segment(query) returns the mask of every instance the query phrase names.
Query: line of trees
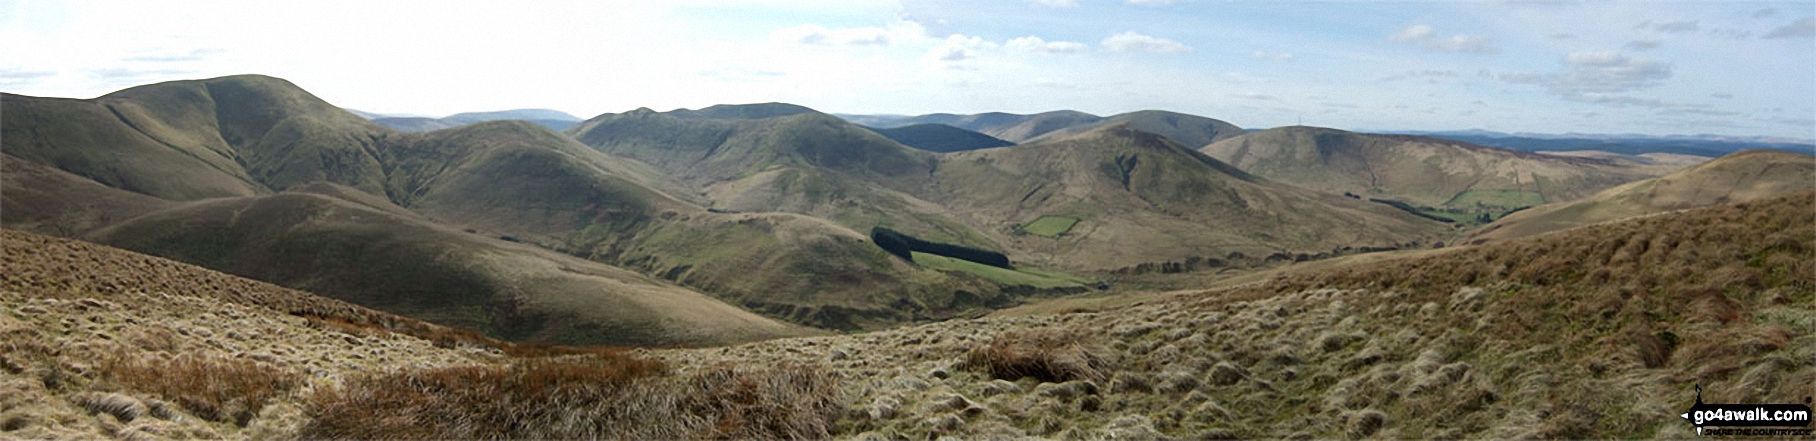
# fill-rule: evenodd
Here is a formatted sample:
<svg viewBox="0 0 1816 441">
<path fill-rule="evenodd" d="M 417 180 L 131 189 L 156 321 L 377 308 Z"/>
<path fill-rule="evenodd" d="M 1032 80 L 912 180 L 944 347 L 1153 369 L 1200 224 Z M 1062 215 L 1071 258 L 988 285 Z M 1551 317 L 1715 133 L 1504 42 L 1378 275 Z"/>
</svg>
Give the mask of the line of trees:
<svg viewBox="0 0 1816 441">
<path fill-rule="evenodd" d="M 1453 223 L 1456 222 L 1452 219 L 1423 212 L 1423 211 L 1404 202 L 1394 200 L 1374 198 L 1370 198 L 1369 201 L 1388 205 L 1418 216 L 1440 222 L 1445 223 Z"/>
<path fill-rule="evenodd" d="M 891 254 L 912 262 L 912 252 L 920 252 L 954 258 L 1007 269 L 1012 269 L 1008 258 L 1003 253 L 958 245 L 926 241 L 879 226 L 872 229 L 871 238 L 873 243 Z"/>
</svg>

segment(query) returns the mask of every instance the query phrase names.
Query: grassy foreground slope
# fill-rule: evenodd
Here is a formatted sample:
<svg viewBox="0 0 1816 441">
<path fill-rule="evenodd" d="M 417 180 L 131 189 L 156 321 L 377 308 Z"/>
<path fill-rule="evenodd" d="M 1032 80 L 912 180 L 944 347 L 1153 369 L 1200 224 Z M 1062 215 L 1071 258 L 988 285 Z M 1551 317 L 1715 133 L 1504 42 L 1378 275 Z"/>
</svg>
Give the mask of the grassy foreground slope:
<svg viewBox="0 0 1816 441">
<path fill-rule="evenodd" d="M 1265 130 L 1203 146 L 1202 152 L 1246 171 L 1270 179 L 1328 193 L 1351 193 L 1366 198 L 1385 198 L 1429 207 L 1472 208 L 1480 207 L 1502 211 L 1531 205 L 1531 201 L 1552 202 L 1573 200 L 1616 185 L 1651 176 L 1657 169 L 1608 159 L 1544 155 L 1492 148 L 1442 139 L 1410 136 L 1363 134 L 1323 128 L 1296 126 Z"/>
<path fill-rule="evenodd" d="M 827 437 L 835 381 L 810 366 L 670 366 L 603 347 L 571 347 L 510 343 L 180 263 L 98 245 L 0 229 L 0 415 L 0 439 L 692 439 L 715 438 L 758 439 Z"/>
<path fill-rule="evenodd" d="M 1720 204 L 1750 201 L 1816 189 L 1816 158 L 1796 153 L 1755 150 L 1735 153 L 1658 178 L 1643 180 L 1608 189 L 1580 200 L 1539 206 L 1512 214 L 1474 233 L 1469 240 L 1475 242 L 1523 237 L 1601 222 L 1668 211 Z"/>
<path fill-rule="evenodd" d="M 1212 291 L 1186 292 L 1136 306 L 1056 315 L 954 321 L 863 335 L 765 341 L 721 350 L 658 351 L 670 362 L 764 364 L 827 359 L 830 373 L 855 379 L 841 385 L 849 411 L 835 425 L 834 435 L 890 438 L 973 437 L 1128 438 L 1558 438 L 1691 437 L 1696 432 L 1677 415 L 1694 403 L 1698 384 L 1709 403 L 1800 403 L 1816 381 L 1816 232 L 1816 192 L 1609 223 L 1554 234 L 1352 265 L 1286 272 L 1270 280 Z"/>
</svg>

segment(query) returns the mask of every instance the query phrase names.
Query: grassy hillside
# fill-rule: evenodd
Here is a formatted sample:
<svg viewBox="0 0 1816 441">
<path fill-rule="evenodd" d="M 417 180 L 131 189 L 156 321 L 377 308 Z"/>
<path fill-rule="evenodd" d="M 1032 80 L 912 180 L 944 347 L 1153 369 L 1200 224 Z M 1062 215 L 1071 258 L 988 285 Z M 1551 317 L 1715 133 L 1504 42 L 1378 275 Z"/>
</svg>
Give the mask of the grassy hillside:
<svg viewBox="0 0 1816 441">
<path fill-rule="evenodd" d="M 1387 246 L 1418 241 L 1427 242 L 1446 227 L 1386 208 L 1338 196 L 1327 196 L 1265 181 L 1157 135 L 1119 125 L 1049 142 L 943 155 L 935 176 L 939 186 L 926 197 L 943 205 L 1005 244 L 1013 260 L 1089 270 L 1109 270 L 1145 263 L 1209 256 L 1220 258 L 1231 252 L 1261 256 L 1283 251 L 1322 251 L 1344 246 Z M 1046 217 L 1078 219 L 1063 236 L 1017 235 L 1013 226 Z"/>
<path fill-rule="evenodd" d="M 270 196 L 202 201 L 146 215 L 91 233 L 89 240 L 174 259 L 324 295 L 433 322 L 475 329 L 500 338 L 580 344 L 661 345 L 684 344 L 718 344 L 797 334 L 803 331 L 737 309 L 698 293 L 626 271 L 531 247 L 447 229 L 410 217 L 312 193 L 288 192 Z"/>
<path fill-rule="evenodd" d="M 981 149 L 1014 145 L 1009 142 L 976 132 L 942 124 L 918 124 L 900 127 L 876 129 L 872 130 L 885 137 L 909 147 L 932 152 L 950 152 Z"/>
<path fill-rule="evenodd" d="M 1801 154 L 1771 151 L 1743 151 L 1690 167 L 1662 177 L 1643 180 L 1605 190 L 1579 200 L 1538 206 L 1509 215 L 1470 236 L 1472 242 L 1508 239 L 1534 235 L 1602 222 L 1675 210 L 1771 198 L 1816 189 L 1816 158 Z"/>
<path fill-rule="evenodd" d="M 1328 193 L 1349 193 L 1363 197 L 1389 199 L 1427 207 L 1495 212 L 1529 206 L 1533 201 L 1554 202 L 1579 199 L 1602 189 L 1643 178 L 1662 169 L 1607 159 L 1551 156 L 1491 148 L 1435 138 L 1363 134 L 1330 129 L 1296 126 L 1262 131 L 1204 146 L 1201 151 L 1251 173 L 1270 179 Z"/>
</svg>

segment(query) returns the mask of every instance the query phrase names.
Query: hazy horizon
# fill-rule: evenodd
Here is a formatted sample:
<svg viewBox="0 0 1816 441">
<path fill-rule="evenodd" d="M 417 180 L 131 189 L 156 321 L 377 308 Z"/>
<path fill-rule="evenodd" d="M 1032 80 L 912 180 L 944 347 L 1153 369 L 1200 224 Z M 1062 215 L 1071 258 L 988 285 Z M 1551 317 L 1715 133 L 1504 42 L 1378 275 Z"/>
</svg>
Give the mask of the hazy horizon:
<svg viewBox="0 0 1816 441">
<path fill-rule="evenodd" d="M 306 4 L 22 2 L 2 0 L 0 90 L 24 95 L 88 98 L 139 84 L 249 73 L 283 77 L 337 105 L 374 113 L 428 115 L 524 108 L 553 108 L 581 118 L 644 107 L 660 110 L 755 102 L 785 102 L 843 114 L 1030 113 L 1066 109 L 1106 115 L 1153 108 L 1218 118 L 1245 127 L 1308 125 L 1372 131 L 1488 130 L 1501 132 L 1759 136 L 1816 139 L 1816 4 L 1805 2 L 1701 3 L 1522 1 L 1456 3 L 1120 1 L 1040 0 L 973 4 L 947 1 L 861 2 L 776 1 L 574 4 L 310 3 Z"/>
</svg>

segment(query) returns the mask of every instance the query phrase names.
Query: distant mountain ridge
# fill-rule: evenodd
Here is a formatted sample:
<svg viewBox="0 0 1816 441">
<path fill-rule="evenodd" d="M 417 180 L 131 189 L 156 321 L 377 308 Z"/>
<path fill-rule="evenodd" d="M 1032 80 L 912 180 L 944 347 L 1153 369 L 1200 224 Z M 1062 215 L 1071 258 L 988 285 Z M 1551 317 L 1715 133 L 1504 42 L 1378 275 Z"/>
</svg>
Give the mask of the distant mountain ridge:
<svg viewBox="0 0 1816 441">
<path fill-rule="evenodd" d="M 1816 140 L 1757 136 L 1687 135 L 1594 134 L 1574 133 L 1556 134 L 1534 133 L 1507 133 L 1475 129 L 1458 131 L 1379 131 L 1370 133 L 1392 133 L 1438 137 L 1521 151 L 1562 151 L 1597 150 L 1632 155 L 1651 153 L 1665 153 L 1717 157 L 1745 150 L 1773 150 L 1805 154 L 1816 154 Z"/>
<path fill-rule="evenodd" d="M 980 133 L 948 125 L 927 123 L 891 128 L 871 128 L 871 130 L 901 144 L 923 150 L 935 152 L 954 152 L 1015 145 L 1016 144 Z"/>
<path fill-rule="evenodd" d="M 500 111 L 478 112 L 466 112 L 439 118 L 400 116 L 388 116 L 354 111 L 358 114 L 367 118 L 380 125 L 407 133 L 424 132 L 451 128 L 488 121 L 519 120 L 527 121 L 547 127 L 551 130 L 558 131 L 564 130 L 581 119 L 560 111 L 548 109 L 514 109 Z"/>
<path fill-rule="evenodd" d="M 1243 134 L 1245 130 L 1227 122 L 1195 115 L 1156 110 L 1144 110 L 1103 117 L 1071 110 L 1062 110 L 1025 115 L 997 112 L 964 115 L 941 113 L 913 116 L 873 115 L 840 115 L 841 118 L 871 127 L 890 129 L 923 124 L 941 124 L 977 132 L 1014 143 L 1024 143 L 1059 138 L 1113 125 L 1126 123 L 1136 129 L 1165 136 L 1185 145 L 1200 146 Z"/>
</svg>

